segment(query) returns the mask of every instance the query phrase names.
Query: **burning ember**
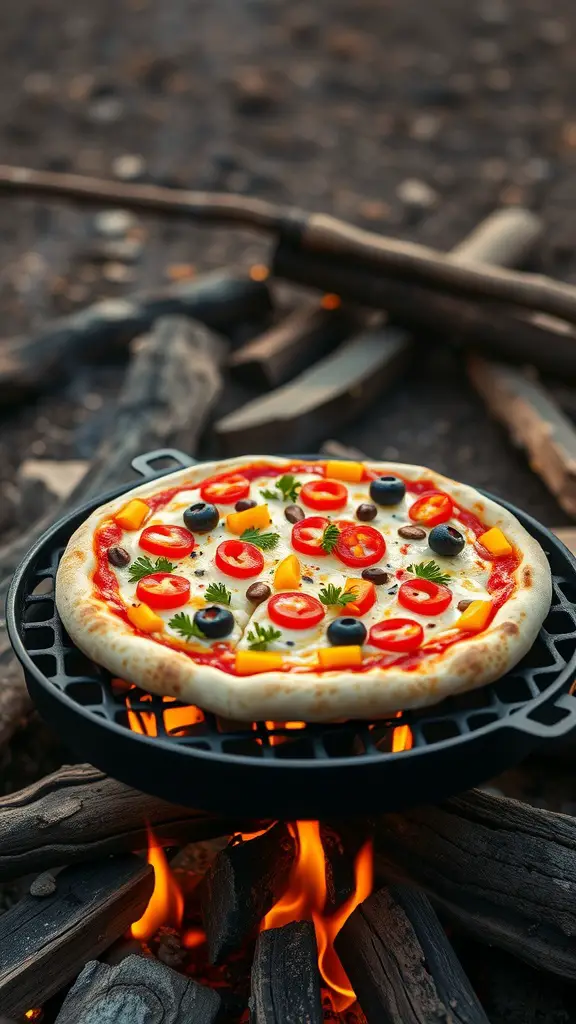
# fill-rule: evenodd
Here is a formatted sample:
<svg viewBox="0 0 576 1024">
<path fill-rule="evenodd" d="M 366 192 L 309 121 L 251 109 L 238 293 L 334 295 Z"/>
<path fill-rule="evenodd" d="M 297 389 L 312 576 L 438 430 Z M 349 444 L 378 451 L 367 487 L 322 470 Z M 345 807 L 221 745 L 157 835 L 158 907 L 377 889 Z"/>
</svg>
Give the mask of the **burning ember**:
<svg viewBox="0 0 576 1024">
<path fill-rule="evenodd" d="M 392 752 L 399 752 L 412 749 L 413 743 L 412 734 L 410 728 L 405 724 L 394 729 L 392 740 Z"/>
<path fill-rule="evenodd" d="M 334 1009 L 339 1013 L 355 1002 L 355 994 L 335 952 L 333 942 L 353 910 L 371 894 L 373 881 L 371 841 L 364 844 L 355 861 L 355 891 L 339 909 L 329 915 L 324 912 L 327 894 L 325 859 L 318 822 L 303 821 L 296 824 L 294 833 L 298 840 L 298 854 L 286 893 L 265 917 L 262 923 L 262 930 L 279 927 L 294 921 L 311 918 L 314 924 L 318 946 L 320 974 L 331 992 Z"/>
<path fill-rule="evenodd" d="M 149 839 L 148 862 L 154 869 L 155 881 L 153 894 L 143 915 L 140 919 L 132 924 L 130 931 L 132 938 L 142 942 L 147 941 L 154 936 L 160 927 L 168 925 L 179 929 L 182 923 L 184 910 L 184 898 L 167 862 L 163 849 L 158 843 L 153 833 L 149 829 Z"/>
<path fill-rule="evenodd" d="M 162 702 L 164 709 L 162 713 L 165 728 L 167 733 L 172 736 L 185 735 L 188 728 L 204 721 L 204 713 L 194 705 L 174 707 L 175 697 L 163 697 Z M 126 696 L 126 703 L 129 727 L 135 733 L 152 737 L 157 736 L 157 723 L 155 714 L 141 709 L 134 709 L 130 696 Z M 138 698 L 138 705 L 152 701 L 152 695 L 142 694 Z M 131 684 L 126 684 L 132 689 L 137 689 Z"/>
</svg>

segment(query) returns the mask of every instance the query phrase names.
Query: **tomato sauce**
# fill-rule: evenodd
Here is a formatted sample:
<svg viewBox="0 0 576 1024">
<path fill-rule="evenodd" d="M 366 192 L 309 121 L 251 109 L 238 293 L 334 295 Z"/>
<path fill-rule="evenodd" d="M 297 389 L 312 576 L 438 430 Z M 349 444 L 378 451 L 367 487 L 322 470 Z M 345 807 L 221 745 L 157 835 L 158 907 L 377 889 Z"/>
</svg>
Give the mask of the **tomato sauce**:
<svg viewBox="0 0 576 1024">
<path fill-rule="evenodd" d="M 95 593 L 129 626 L 133 633 L 150 639 L 150 635 L 139 630 L 131 624 L 127 616 L 125 604 L 121 597 L 117 578 L 108 561 L 107 553 L 110 546 L 120 543 L 123 531 L 113 520 L 106 520 L 96 530 L 94 536 L 94 551 L 96 566 L 93 576 Z M 349 672 L 361 673 L 377 667 L 384 668 L 394 665 L 409 670 L 417 668 L 425 658 L 443 653 L 447 648 L 471 635 L 466 633 L 428 644 L 416 652 L 396 656 L 388 654 L 366 656 L 361 666 L 347 668 Z M 516 552 L 494 562 L 486 588 L 494 600 L 490 621 L 512 594 L 516 586 L 514 574 L 520 562 L 520 555 Z M 155 642 L 181 652 L 199 664 L 215 667 L 235 676 L 235 655 L 229 644 L 220 642 L 207 651 L 189 650 L 186 645 L 173 638 L 154 636 Z M 232 472 L 240 473 L 250 480 L 305 472 L 324 476 L 326 471 L 324 462 L 309 463 L 296 461 L 281 469 L 266 462 L 251 465 L 244 468 L 236 467 Z M 166 506 L 179 492 L 199 490 L 200 484 L 184 483 L 143 499 L 154 513 Z M 487 528 L 471 511 L 455 506 L 455 518 L 479 537 Z M 420 495 L 438 489 L 432 480 L 424 478 L 417 480 L 404 480 L 408 492 Z M 319 670 L 316 666 L 295 668 L 288 665 L 279 671 L 304 673 Z M 231 472 L 213 475 L 202 481 L 202 485 L 226 479 Z"/>
</svg>

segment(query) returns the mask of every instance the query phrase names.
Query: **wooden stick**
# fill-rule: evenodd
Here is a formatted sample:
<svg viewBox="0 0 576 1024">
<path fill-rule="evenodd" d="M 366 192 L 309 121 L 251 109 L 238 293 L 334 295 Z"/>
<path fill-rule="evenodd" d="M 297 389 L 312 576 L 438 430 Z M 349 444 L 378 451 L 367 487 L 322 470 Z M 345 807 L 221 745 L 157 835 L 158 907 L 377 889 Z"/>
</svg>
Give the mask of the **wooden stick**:
<svg viewBox="0 0 576 1024">
<path fill-rule="evenodd" d="M 262 835 L 245 842 L 233 842 L 217 856 L 206 875 L 201 890 L 201 907 L 207 938 L 209 959 L 212 964 L 220 963 L 246 940 L 285 890 L 295 855 L 296 844 L 285 824 L 278 823 Z"/>
<path fill-rule="evenodd" d="M 77 765 L 65 767 L 16 793 L 0 798 L 0 881 L 47 869 L 56 865 L 73 863 L 147 847 L 147 823 L 152 827 L 159 842 L 167 846 L 176 845 L 183 841 L 191 842 L 254 829 L 254 822 L 221 818 L 174 805 L 139 792 L 108 777 L 90 765 Z"/>
<path fill-rule="evenodd" d="M 427 897 L 416 890 L 401 886 L 391 886 L 374 893 L 355 910 L 336 938 L 335 948 L 354 990 L 368 1024 L 443 1024 L 448 1020 L 455 1024 L 490 1024 Z"/>
<path fill-rule="evenodd" d="M 311 922 L 302 921 L 261 932 L 256 947 L 251 976 L 250 1018 L 251 1024 L 320 1024 L 324 1019 L 322 1009 L 319 972 L 317 965 L 317 948 L 314 928 Z"/>
<path fill-rule="evenodd" d="M 215 990 L 199 984 L 154 959 L 131 955 L 114 967 L 96 962 L 89 962 L 68 994 L 56 1020 L 56 1024 L 150 1024 L 214 1024 L 221 1009 L 221 998 Z"/>
<path fill-rule="evenodd" d="M 519 369 L 488 361 L 478 357 L 471 357 L 468 363 L 468 373 L 474 387 L 479 393 L 494 416 L 505 425 L 514 443 L 524 448 L 528 455 L 531 467 L 540 476 L 557 499 L 561 507 L 571 516 L 576 516 L 576 430 L 546 389 Z"/>
<path fill-rule="evenodd" d="M 383 815 L 368 822 L 374 838 L 376 876 L 383 882 L 408 882 L 424 888 L 437 908 L 477 939 L 504 949 L 534 966 L 572 981 L 576 981 L 576 909 L 567 895 L 576 885 L 576 819 L 474 790 L 461 797 L 452 798 L 440 806 L 420 808 L 400 815 Z"/>
<path fill-rule="evenodd" d="M 64 869 L 57 877 L 57 887 L 53 895 L 40 899 L 29 894 L 0 916 L 0 1005 L 6 1013 L 19 1014 L 31 1007 L 41 1004 L 74 977 L 91 955 L 97 955 L 119 937 L 133 921 L 139 919 L 153 891 L 153 870 L 144 862 L 133 855 L 113 860 L 103 860 L 84 866 Z"/>
<path fill-rule="evenodd" d="M 0 340 L 0 402 L 11 403 L 53 386 L 74 372 L 79 362 L 126 344 L 137 335 L 149 330 L 154 321 L 165 315 L 182 315 L 198 320 L 215 330 L 225 332 L 242 320 L 264 316 L 270 309 L 270 295 L 266 282 L 254 281 L 246 275 L 226 271 L 206 275 L 195 281 L 176 284 L 162 290 L 145 292 L 123 299 L 105 300 L 49 324 L 29 337 Z"/>
</svg>

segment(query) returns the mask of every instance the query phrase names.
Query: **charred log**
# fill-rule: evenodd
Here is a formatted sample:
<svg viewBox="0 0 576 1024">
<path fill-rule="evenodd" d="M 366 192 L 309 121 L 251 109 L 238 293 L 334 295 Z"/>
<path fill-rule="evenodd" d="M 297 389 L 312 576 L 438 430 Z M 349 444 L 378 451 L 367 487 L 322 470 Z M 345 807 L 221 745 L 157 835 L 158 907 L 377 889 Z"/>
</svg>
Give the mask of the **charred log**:
<svg viewBox="0 0 576 1024">
<path fill-rule="evenodd" d="M 52 867 L 147 847 L 146 822 L 152 827 L 159 841 L 167 846 L 229 834 L 237 830 L 254 828 L 254 822 L 224 819 L 171 804 L 139 792 L 108 777 L 90 765 L 77 765 L 64 768 L 23 790 L 0 799 L 0 881 Z"/>
<path fill-rule="evenodd" d="M 133 955 L 126 958 L 120 965 L 113 967 L 96 962 L 89 962 L 68 994 L 55 1024 L 117 1024 L 124 1021 L 136 1024 L 215 1024 L 222 1002 L 216 991 L 201 985 L 153 959 Z"/>
<path fill-rule="evenodd" d="M 256 947 L 251 977 L 250 1024 L 320 1024 L 323 1020 L 319 973 L 317 965 L 317 948 L 314 927 L 309 921 L 291 923 L 281 928 L 271 929 L 260 933 Z"/>
<path fill-rule="evenodd" d="M 379 889 L 355 910 L 338 935 L 335 944 L 337 953 L 348 976 L 368 1024 L 444 1024 L 448 1019 L 455 1024 L 488 1024 L 488 1020 L 427 897 L 416 890 L 401 886 Z"/>
<path fill-rule="evenodd" d="M 202 887 L 201 902 L 204 925 L 207 936 L 210 963 L 220 963 L 249 937 L 286 888 L 295 856 L 296 844 L 286 825 L 278 823 L 262 835 L 246 841 L 231 842 L 226 849 L 219 853 L 206 875 Z"/>
<path fill-rule="evenodd" d="M 58 875 L 55 893 L 42 899 L 28 895 L 0 917 L 0 1004 L 5 1012 L 18 1015 L 30 1007 L 41 1004 L 75 976 L 90 956 L 97 955 L 114 941 L 145 909 L 153 889 L 153 870 L 137 857 L 129 856 L 65 869 Z"/>
</svg>

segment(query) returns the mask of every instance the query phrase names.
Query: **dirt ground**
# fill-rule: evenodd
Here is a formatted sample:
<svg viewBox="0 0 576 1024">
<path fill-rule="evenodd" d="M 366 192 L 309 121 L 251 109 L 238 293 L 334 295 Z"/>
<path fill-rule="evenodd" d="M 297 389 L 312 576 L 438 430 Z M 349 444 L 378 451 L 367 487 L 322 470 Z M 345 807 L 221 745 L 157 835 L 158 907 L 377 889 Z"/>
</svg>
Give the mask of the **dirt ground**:
<svg viewBox="0 0 576 1024">
<path fill-rule="evenodd" d="M 488 211 L 501 203 L 526 203 L 543 213 L 547 231 L 536 265 L 567 280 L 576 280 L 576 8 L 571 0 L 359 0 L 77 0 L 8 0 L 0 6 L 0 146 L 3 162 L 250 194 L 330 212 L 371 228 L 449 248 Z M 175 276 L 237 261 L 247 264 L 266 257 L 266 243 L 248 234 L 130 217 L 119 228 L 93 211 L 0 196 L 0 309 L 3 336 L 27 330 L 101 295 L 121 295 Z M 457 360 L 426 345 L 404 383 L 338 436 L 374 455 L 426 463 L 508 497 L 552 525 L 566 518 L 471 392 Z M 7 537 L 16 527 L 16 468 L 24 457 L 89 457 L 107 424 L 122 366 L 98 366 L 38 403 L 5 414 L 0 422 L 0 527 Z"/>
</svg>

